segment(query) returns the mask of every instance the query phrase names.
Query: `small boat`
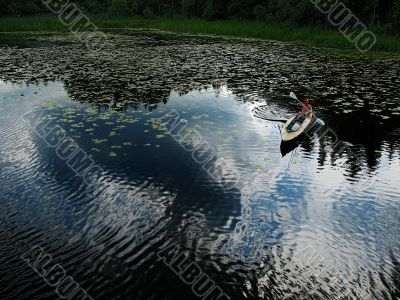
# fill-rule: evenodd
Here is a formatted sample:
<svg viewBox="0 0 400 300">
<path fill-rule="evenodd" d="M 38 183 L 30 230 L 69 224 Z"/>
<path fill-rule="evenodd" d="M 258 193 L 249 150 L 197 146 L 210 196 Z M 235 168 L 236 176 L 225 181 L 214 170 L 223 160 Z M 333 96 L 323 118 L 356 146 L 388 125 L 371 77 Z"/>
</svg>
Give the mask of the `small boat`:
<svg viewBox="0 0 400 300">
<path fill-rule="evenodd" d="M 288 130 L 289 126 L 293 123 L 297 115 L 294 116 L 287 121 L 281 130 L 281 134 L 282 140 L 283 142 L 292 141 L 298 138 L 303 134 L 307 132 L 312 126 L 316 118 L 312 113 L 307 117 L 306 117 L 304 121 L 298 126 L 300 126 L 297 130 L 293 131 L 292 130 Z"/>
</svg>

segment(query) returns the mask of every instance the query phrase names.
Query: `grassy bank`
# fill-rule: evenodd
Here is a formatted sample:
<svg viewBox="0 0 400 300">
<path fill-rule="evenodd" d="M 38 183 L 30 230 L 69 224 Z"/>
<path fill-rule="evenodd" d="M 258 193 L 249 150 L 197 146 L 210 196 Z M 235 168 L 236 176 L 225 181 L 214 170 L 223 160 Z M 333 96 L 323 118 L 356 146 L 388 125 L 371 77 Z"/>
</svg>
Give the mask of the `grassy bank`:
<svg viewBox="0 0 400 300">
<path fill-rule="evenodd" d="M 338 31 L 312 27 L 299 27 L 287 24 L 268 23 L 252 21 L 209 21 L 193 19 L 159 19 L 149 20 L 134 18 L 121 18 L 115 19 L 103 17 L 93 17 L 92 21 L 101 29 L 132 28 L 155 29 L 183 33 L 221 35 L 239 37 L 258 38 L 288 42 L 297 42 L 306 43 L 316 46 L 320 46 L 341 49 L 355 49 L 355 46 L 351 43 Z M 67 32 L 68 28 L 61 24 L 57 17 L 47 16 L 49 17 L 9 18 L 4 18 L 0 19 L 0 32 L 43 31 L 63 31 Z M 377 35 L 378 39 L 376 44 L 373 50 L 396 52 L 400 52 L 400 38 L 395 36 L 391 36 L 384 33 L 378 28 L 369 28 Z"/>
</svg>

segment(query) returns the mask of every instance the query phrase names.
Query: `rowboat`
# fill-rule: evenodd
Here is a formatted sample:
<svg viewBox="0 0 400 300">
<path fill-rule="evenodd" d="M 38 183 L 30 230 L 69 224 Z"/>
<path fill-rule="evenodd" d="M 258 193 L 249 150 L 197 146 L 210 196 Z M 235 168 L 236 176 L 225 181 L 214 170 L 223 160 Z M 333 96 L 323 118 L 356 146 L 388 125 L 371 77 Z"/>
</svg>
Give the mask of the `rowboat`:
<svg viewBox="0 0 400 300">
<path fill-rule="evenodd" d="M 287 121 L 281 130 L 281 134 L 282 140 L 283 142 L 292 141 L 300 137 L 301 135 L 306 133 L 312 126 L 312 125 L 316 118 L 311 112 L 300 125 L 300 126 L 297 130 L 293 131 L 292 130 L 288 130 L 289 127 L 295 119 L 297 115 L 294 116 Z"/>
</svg>

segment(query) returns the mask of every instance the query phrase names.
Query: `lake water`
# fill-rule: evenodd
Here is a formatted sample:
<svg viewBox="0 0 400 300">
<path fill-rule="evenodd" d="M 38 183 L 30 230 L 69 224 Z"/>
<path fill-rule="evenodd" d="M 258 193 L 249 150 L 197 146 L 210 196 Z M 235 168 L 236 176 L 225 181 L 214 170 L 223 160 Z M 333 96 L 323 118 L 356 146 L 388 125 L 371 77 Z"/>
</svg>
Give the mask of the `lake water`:
<svg viewBox="0 0 400 300">
<path fill-rule="evenodd" d="M 399 60 L 382 57 L 369 60 L 344 54 L 323 54 L 319 51 L 281 43 L 205 38 L 148 33 L 110 35 L 106 47 L 97 53 L 88 53 L 70 37 L 34 37 L 35 47 L 3 47 L 0 56 L 0 252 L 0 299 L 57 299 L 57 284 L 48 284 L 27 262 L 28 250 L 38 247 L 51 256 L 51 265 L 39 265 L 45 270 L 58 263 L 93 299 L 213 299 L 219 292 L 233 299 L 397 299 L 400 294 L 400 214 L 399 209 L 400 183 L 400 135 Z M 281 122 L 264 120 L 256 117 L 258 111 L 268 118 L 285 119 L 298 110 L 298 104 L 286 96 L 291 91 L 309 96 L 317 115 L 327 126 L 318 128 L 282 157 L 280 132 Z M 210 289 L 195 284 L 200 277 L 213 279 Z M 191 279 L 182 272 L 187 266 L 194 269 Z M 346 151 L 338 151 L 337 141 L 346 146 Z M 88 177 L 87 161 L 95 172 Z M 84 156 L 71 160 L 78 151 Z"/>
</svg>

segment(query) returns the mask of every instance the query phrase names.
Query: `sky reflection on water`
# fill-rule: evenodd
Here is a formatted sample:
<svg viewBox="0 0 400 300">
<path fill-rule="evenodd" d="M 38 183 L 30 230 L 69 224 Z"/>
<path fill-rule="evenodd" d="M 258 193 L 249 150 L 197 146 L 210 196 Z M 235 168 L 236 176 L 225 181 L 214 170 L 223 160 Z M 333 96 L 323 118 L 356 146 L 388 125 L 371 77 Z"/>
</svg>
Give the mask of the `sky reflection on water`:
<svg viewBox="0 0 400 300">
<path fill-rule="evenodd" d="M 398 273 L 400 218 L 398 210 L 400 173 L 400 160 L 397 145 L 384 140 L 372 167 L 368 163 L 368 155 L 362 157 L 364 165 L 355 178 L 351 171 L 334 167 L 335 159 L 329 149 L 330 139 L 305 141 L 292 153 L 282 158 L 280 151 L 279 123 L 263 121 L 251 115 L 256 103 L 245 103 L 226 86 L 196 90 L 182 95 L 172 91 L 167 102 L 154 109 L 143 106 L 121 110 L 72 101 L 61 82 L 32 85 L 22 85 L 0 82 L 0 147 L 1 217 L 18 239 L 27 239 L 28 243 L 44 244 L 90 292 L 95 299 L 124 298 L 146 299 L 150 297 L 172 299 L 194 299 L 188 288 L 157 259 L 155 253 L 160 245 L 170 239 L 182 246 L 233 299 L 273 297 L 277 299 L 293 296 L 297 299 L 339 299 L 348 293 L 365 299 L 375 292 L 381 300 L 386 295 L 398 295 L 399 277 Z M 44 108 L 47 118 L 53 118 L 106 172 L 94 186 L 87 186 L 21 119 L 22 114 L 37 106 Z M 240 175 L 240 183 L 235 189 L 227 190 L 207 174 L 177 142 L 152 122 L 172 109 L 176 110 L 189 124 L 188 130 L 195 128 Z M 26 281 L 20 288 L 31 295 L 41 290 L 36 279 Z M 140 189 L 133 199 L 115 199 L 115 191 L 131 190 Z M 361 179 L 373 176 L 378 179 L 370 189 L 360 188 Z M 323 113 L 319 115 L 341 133 L 341 128 L 332 116 Z M 23 281 L 26 277 L 14 271 L 8 282 Z M 291 112 L 274 104 L 270 104 L 278 115 L 286 115 Z M 181 295 L 167 289 L 170 284 L 185 290 Z M 80 265 L 93 264 L 89 270 L 82 270 Z M 114 191 L 103 190 L 106 182 Z M 137 211 L 142 204 L 147 210 Z M 137 240 L 139 230 L 142 239 Z M 101 244 L 103 251 L 96 250 Z"/>
</svg>

